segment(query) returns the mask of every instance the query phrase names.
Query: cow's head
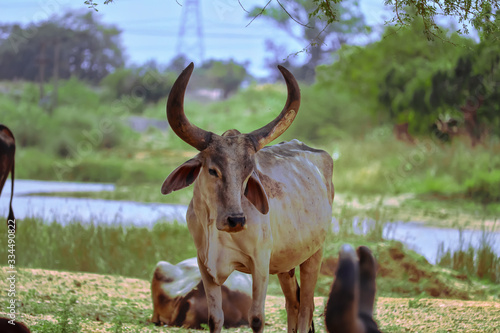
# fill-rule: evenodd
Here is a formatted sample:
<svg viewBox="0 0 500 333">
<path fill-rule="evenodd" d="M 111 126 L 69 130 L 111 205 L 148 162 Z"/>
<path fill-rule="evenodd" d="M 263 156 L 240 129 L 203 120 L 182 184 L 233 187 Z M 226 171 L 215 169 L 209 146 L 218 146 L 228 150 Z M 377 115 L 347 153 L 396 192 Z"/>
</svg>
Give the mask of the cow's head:
<svg viewBox="0 0 500 333">
<path fill-rule="evenodd" d="M 194 158 L 186 162 L 173 171 L 164 182 L 161 191 L 164 195 L 188 186 L 197 179 L 200 190 L 198 194 L 208 207 L 210 224 L 213 220 L 220 231 L 236 232 L 246 228 L 246 217 L 242 208 L 242 201 L 246 197 L 260 213 L 267 214 L 269 209 L 267 196 L 255 168 L 254 156 L 256 152 L 278 137 L 290 126 L 298 111 L 300 104 L 300 92 L 297 82 L 291 73 L 283 67 L 278 66 L 287 83 L 288 97 L 284 108 L 278 117 L 265 126 L 248 134 L 242 134 L 236 130 L 228 130 L 221 136 L 199 128 L 189 122 L 184 113 L 183 104 L 185 91 L 194 67 L 192 62 L 180 75 L 172 87 L 167 103 L 167 117 L 172 130 L 184 141 L 200 151 Z"/>
</svg>

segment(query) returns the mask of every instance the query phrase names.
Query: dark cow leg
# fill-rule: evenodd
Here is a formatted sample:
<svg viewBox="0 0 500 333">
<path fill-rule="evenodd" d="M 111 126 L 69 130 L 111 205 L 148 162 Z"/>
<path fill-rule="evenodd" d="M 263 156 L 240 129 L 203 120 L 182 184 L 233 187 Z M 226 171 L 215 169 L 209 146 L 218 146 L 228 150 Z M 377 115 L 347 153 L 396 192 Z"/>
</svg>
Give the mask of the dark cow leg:
<svg viewBox="0 0 500 333">
<path fill-rule="evenodd" d="M 358 317 L 359 280 L 359 268 L 358 259 L 356 253 L 352 247 L 348 245 L 343 245 L 339 255 L 339 262 L 336 274 L 336 278 L 331 290 L 329 298 L 326 306 L 325 315 L 325 319 L 327 330 L 331 333 L 359 333 L 364 332 L 364 328 Z"/>
<path fill-rule="evenodd" d="M 30 331 L 28 327 L 23 323 L 15 321 L 11 321 L 9 318 L 1 317 L 0 318 L 0 332 L 5 333 L 30 333 Z"/>
<path fill-rule="evenodd" d="M 301 282 L 300 291 L 299 320 L 298 318 L 298 332 L 303 333 L 314 332 L 314 326 L 312 322 L 313 318 L 314 304 L 314 291 L 318 277 L 321 264 L 323 249 L 321 248 L 308 259 L 300 265 L 300 278 Z"/>
<path fill-rule="evenodd" d="M 359 302 L 359 313 L 363 313 L 369 316 L 373 316 L 373 311 L 376 289 L 376 263 L 374 258 L 369 248 L 361 246 L 357 249 L 357 253 L 359 258 L 359 274 L 360 278 L 359 283 L 360 287 Z"/>
<path fill-rule="evenodd" d="M 359 302 L 359 317 L 363 323 L 366 333 L 380 333 L 377 323 L 373 319 L 373 311 L 376 289 L 376 270 L 377 272 L 376 261 L 368 247 L 360 246 L 357 250 L 359 261 L 359 274 L 360 278 L 359 283 L 360 287 Z"/>
<path fill-rule="evenodd" d="M 300 290 L 295 274 L 295 268 L 290 271 L 285 273 L 279 273 L 278 278 L 280 282 L 281 288 L 284 294 L 286 302 L 287 321 L 288 333 L 293 333 L 297 332 L 298 324 L 298 320 L 300 300 Z"/>
<path fill-rule="evenodd" d="M 12 207 L 13 196 L 14 192 L 15 168 L 15 140 L 12 132 L 4 125 L 0 124 L 0 195 L 10 172 L 11 174 L 11 192 L 7 225 L 10 225 L 9 221 L 14 221 L 15 219 Z"/>
</svg>

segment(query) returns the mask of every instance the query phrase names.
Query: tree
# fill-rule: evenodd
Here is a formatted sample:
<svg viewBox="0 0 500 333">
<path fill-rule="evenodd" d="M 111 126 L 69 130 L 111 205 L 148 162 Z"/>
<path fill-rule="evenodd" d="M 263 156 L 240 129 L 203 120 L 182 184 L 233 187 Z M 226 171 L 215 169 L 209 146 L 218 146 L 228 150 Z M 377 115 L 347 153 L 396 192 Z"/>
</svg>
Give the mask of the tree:
<svg viewBox="0 0 500 333">
<path fill-rule="evenodd" d="M 387 61 L 381 74 L 381 81 L 378 85 L 379 91 L 377 96 L 383 110 L 387 110 L 389 117 L 393 123 L 398 124 L 408 123 L 409 132 L 416 134 L 428 133 L 431 126 L 440 118 L 445 120 L 456 116 L 456 111 L 449 108 L 443 109 L 436 107 L 432 102 L 432 76 L 438 71 L 452 69 L 462 53 L 467 52 L 467 48 L 457 48 L 449 43 L 438 41 L 431 41 L 417 38 L 425 23 L 413 22 L 411 28 L 404 31 L 387 40 L 382 40 L 377 43 L 379 51 L 386 57 Z M 473 47 L 473 41 L 460 37 L 455 33 L 446 38 L 457 44 L 467 45 L 467 47 Z M 443 29 L 438 36 L 445 38 L 445 33 Z M 389 28 L 388 33 L 392 33 L 394 28 Z"/>
<path fill-rule="evenodd" d="M 120 41 L 120 32 L 117 28 L 100 23 L 95 14 L 91 12 L 79 14 L 69 12 L 60 16 L 53 17 L 49 20 L 24 27 L 15 24 L 0 26 L 0 78 L 10 80 L 15 78 L 28 80 L 45 82 L 54 76 L 61 78 L 67 78 L 74 76 L 92 83 L 97 83 L 110 72 L 124 65 L 124 61 Z"/>
<path fill-rule="evenodd" d="M 246 70 L 247 64 L 240 64 L 232 60 L 227 61 L 215 60 L 211 59 L 203 63 L 202 67 L 195 70 L 194 76 L 195 74 L 197 77 L 197 85 L 201 87 L 210 87 L 220 89 L 222 90 L 223 98 L 227 98 L 233 92 L 237 91 L 243 81 L 249 77 L 249 75 Z"/>
<path fill-rule="evenodd" d="M 186 58 L 184 54 L 180 54 L 171 60 L 171 61 L 167 67 L 167 70 L 174 73 L 179 73 L 186 68 L 190 61 Z"/>
<path fill-rule="evenodd" d="M 151 61 L 139 66 L 134 66 L 130 68 L 122 68 L 117 70 L 105 77 L 102 81 L 102 85 L 108 89 L 111 98 L 116 99 L 126 97 L 133 107 L 133 111 L 137 113 L 141 113 L 146 103 L 156 103 L 167 96 L 175 80 L 175 75 L 166 71 L 162 71 L 156 63 Z"/>
<path fill-rule="evenodd" d="M 349 133 L 355 133 L 357 126 L 362 129 L 368 117 L 369 127 L 378 124 L 402 125 L 398 129 L 408 129 L 413 134 L 429 134 L 429 128 L 440 116 L 449 114 L 450 108 L 442 109 L 434 107 L 430 103 L 432 79 L 433 74 L 440 70 L 452 70 L 460 56 L 475 45 L 474 41 L 455 34 L 446 35 L 444 30 L 442 37 L 446 36 L 452 43 L 464 45 L 466 47 L 456 47 L 450 43 L 439 40 L 429 41 L 424 38 L 419 38 L 423 26 L 422 22 L 414 22 L 410 28 L 396 33 L 396 27 L 387 27 L 383 39 L 365 46 L 345 45 L 335 53 L 336 61 L 329 65 L 322 65 L 317 67 L 316 83 L 313 87 L 315 96 L 307 102 L 316 105 L 315 116 L 302 121 L 311 122 L 310 127 L 328 128 L 334 126 L 336 134 L 341 130 L 349 129 Z M 460 112 L 455 110 L 453 116 L 459 116 Z M 307 98 L 306 92 L 303 98 Z"/>
<path fill-rule="evenodd" d="M 436 17 L 451 17 L 457 19 L 462 25 L 462 29 L 455 31 L 460 34 L 468 32 L 467 24 L 471 24 L 475 28 L 481 30 L 481 23 L 488 19 L 493 11 L 498 10 L 500 6 L 500 1 L 496 0 L 491 1 L 477 0 L 385 0 L 385 5 L 392 8 L 394 15 L 387 23 L 394 23 L 397 28 L 407 27 L 411 26 L 414 22 L 419 21 L 423 23 L 423 27 L 422 32 L 430 39 L 438 37 L 442 29 L 436 22 Z M 342 13 L 337 10 L 333 5 L 345 2 L 345 0 L 311 0 L 315 7 L 314 11 L 310 12 L 310 17 L 316 17 L 329 24 L 340 21 Z M 500 29 L 497 25 L 489 24 L 487 29 L 483 31 L 487 34 L 494 33 Z"/>
<path fill-rule="evenodd" d="M 442 110 L 456 110 L 462 118 L 466 133 L 470 136 L 473 146 L 480 141 L 485 130 L 500 136 L 500 92 L 497 86 L 500 81 L 500 47 L 498 41 L 500 35 L 498 31 L 493 33 L 484 34 L 480 43 L 471 48 L 460 57 L 452 68 L 448 70 L 439 70 L 433 73 L 430 100 L 431 107 Z M 492 21 L 496 24 L 500 24 L 500 13 L 497 13 Z"/>
<path fill-rule="evenodd" d="M 316 66 L 331 60 L 331 53 L 337 50 L 354 36 L 367 30 L 357 2 L 351 1 L 333 6 L 340 14 L 341 20 L 326 24 L 316 16 L 309 16 L 315 7 L 311 1 L 305 0 L 295 0 L 287 3 L 286 9 L 281 3 L 255 8 L 249 13 L 249 17 L 261 16 L 271 21 L 303 45 L 304 49 L 296 54 L 303 52 L 307 53 L 307 58 L 303 63 L 299 64 L 288 56 L 285 48 L 271 40 L 266 41 L 269 50 L 273 53 L 274 57 L 268 60 L 268 67 L 274 70 L 277 64 L 282 64 L 291 68 L 297 78 L 307 82 L 313 82 Z"/>
</svg>

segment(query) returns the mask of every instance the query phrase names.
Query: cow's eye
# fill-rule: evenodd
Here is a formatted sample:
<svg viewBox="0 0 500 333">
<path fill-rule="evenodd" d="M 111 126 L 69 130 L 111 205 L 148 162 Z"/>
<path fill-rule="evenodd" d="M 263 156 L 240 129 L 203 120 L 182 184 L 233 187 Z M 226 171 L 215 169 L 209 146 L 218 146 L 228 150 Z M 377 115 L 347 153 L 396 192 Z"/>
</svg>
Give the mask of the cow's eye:
<svg viewBox="0 0 500 333">
<path fill-rule="evenodd" d="M 215 169 L 209 168 L 208 170 L 209 174 L 215 177 L 218 177 L 217 171 Z"/>
</svg>

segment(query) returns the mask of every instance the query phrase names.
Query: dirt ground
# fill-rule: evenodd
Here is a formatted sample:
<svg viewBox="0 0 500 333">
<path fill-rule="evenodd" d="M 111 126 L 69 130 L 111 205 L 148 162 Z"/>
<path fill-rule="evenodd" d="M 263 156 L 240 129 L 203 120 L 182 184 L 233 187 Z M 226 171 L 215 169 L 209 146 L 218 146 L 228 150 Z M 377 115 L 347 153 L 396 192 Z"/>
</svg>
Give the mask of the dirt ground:
<svg viewBox="0 0 500 333">
<path fill-rule="evenodd" d="M 51 271 L 38 269 L 18 269 L 17 274 L 16 294 L 18 318 L 32 328 L 32 332 L 50 332 L 65 320 L 70 323 L 78 321 L 81 332 L 198 332 L 200 331 L 169 327 L 156 327 L 148 322 L 152 312 L 152 307 L 149 281 L 105 275 Z M 396 298 L 378 297 L 375 318 L 384 332 L 500 332 L 500 302 L 490 301 L 470 301 L 450 299 L 412 298 Z M 286 332 L 286 316 L 283 297 L 268 295 L 266 302 L 266 332 Z M 323 312 L 325 297 L 316 297 L 315 301 L 316 305 L 314 320 L 317 332 L 325 332 Z M 7 290 L 7 266 L 0 269 L 0 289 Z M 0 315 L 5 316 L 6 305 L 9 300 L 6 293 L 2 291 L 1 296 L 2 307 Z M 227 330 L 229 332 L 251 332 L 248 327 Z M 70 317 L 65 319 L 64 312 Z"/>
</svg>

